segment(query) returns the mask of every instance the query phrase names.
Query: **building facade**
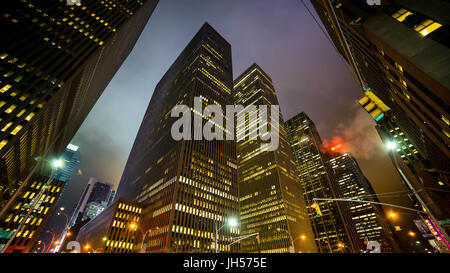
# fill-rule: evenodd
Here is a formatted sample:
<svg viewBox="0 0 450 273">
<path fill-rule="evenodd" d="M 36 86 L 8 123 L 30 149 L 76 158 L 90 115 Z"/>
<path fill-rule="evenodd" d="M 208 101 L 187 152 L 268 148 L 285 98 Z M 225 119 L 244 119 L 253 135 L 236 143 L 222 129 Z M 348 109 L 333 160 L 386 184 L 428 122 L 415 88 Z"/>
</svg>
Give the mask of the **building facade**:
<svg viewBox="0 0 450 273">
<path fill-rule="evenodd" d="M 450 20 L 448 16 L 450 9 L 450 2 L 442 0 L 421 1 L 417 0 L 397 0 L 383 1 L 381 5 L 368 5 L 366 1 L 339 1 L 330 6 L 329 0 L 310 0 L 337 49 L 349 63 L 353 57 L 365 88 L 369 88 L 391 111 L 391 118 L 404 135 L 426 162 L 425 169 L 429 170 L 425 189 L 422 185 L 414 191 L 419 191 L 422 187 L 426 195 L 446 195 L 442 190 L 436 192 L 433 188 L 449 187 L 450 125 L 449 105 L 450 95 L 450 74 L 448 68 L 450 64 Z M 437 203 L 433 212 L 438 220 L 443 223 L 448 234 L 450 220 L 448 213 L 439 213 L 448 210 L 448 204 L 445 202 Z M 425 180 L 424 176 L 416 175 L 415 181 Z M 419 167 L 415 173 L 423 172 L 423 167 Z M 337 20 L 333 17 L 333 13 L 337 15 Z"/>
<path fill-rule="evenodd" d="M 88 218 L 95 217 L 97 214 L 98 208 L 101 207 L 106 208 L 110 199 L 111 194 L 114 194 L 112 189 L 113 185 L 109 183 L 101 182 L 96 178 L 91 177 L 71 217 L 70 226 L 74 225 L 78 221 L 84 220 Z M 101 208 L 99 212 L 101 212 Z"/>
<path fill-rule="evenodd" d="M 133 253 L 140 252 L 140 243 L 144 234 L 139 225 L 142 212 L 142 206 L 138 203 L 121 198 L 119 198 L 105 210 L 94 219 L 90 221 L 81 227 L 76 237 L 76 241 L 80 242 L 81 252 L 93 253 Z"/>
<path fill-rule="evenodd" d="M 167 71 L 156 87 L 142 122 L 121 179 L 117 196 L 141 202 L 148 206 L 143 214 L 143 226 L 147 229 L 158 227 L 158 231 L 148 236 L 146 252 L 162 252 L 193 251 L 206 252 L 213 251 L 217 227 L 223 227 L 218 234 L 218 249 L 222 252 L 236 251 L 239 245 L 227 246 L 238 235 L 240 230 L 224 226 L 228 220 L 239 216 L 236 163 L 236 148 L 234 140 L 175 140 L 171 134 L 171 127 L 177 119 L 170 116 L 174 105 L 185 105 L 187 109 L 185 113 L 204 125 L 209 119 L 202 114 L 203 104 L 215 104 L 225 112 L 225 105 L 233 105 L 233 89 L 231 51 L 231 45 L 213 29 L 209 24 L 205 23 Z M 202 98 L 201 111 L 196 110 L 200 105 L 194 105 L 195 98 Z M 187 128 L 187 132 L 194 134 L 194 128 Z"/>
<path fill-rule="evenodd" d="M 319 251 L 324 253 L 343 252 L 359 252 L 363 247 L 362 242 L 360 241 L 347 204 L 329 200 L 319 201 L 315 201 L 314 198 L 338 198 L 342 195 L 338 186 L 327 163 L 328 159 L 320 137 L 315 125 L 306 114 L 303 112 L 286 121 L 290 136 L 290 141 L 294 156 L 295 157 L 306 204 L 309 206 L 308 213 L 312 226 L 316 243 Z M 318 206 L 322 215 L 317 215 L 315 206 Z"/>
<path fill-rule="evenodd" d="M 49 176 L 36 176 L 20 195 L 12 209 L 8 210 L 5 217 L 0 223 L 0 229 L 13 232 L 17 230 L 22 223 L 22 227 L 15 233 L 15 237 L 10 243 L 6 249 L 3 249 L 9 241 L 8 239 L 0 239 L 0 249 L 6 253 L 25 253 L 30 251 L 42 231 L 54 208 L 66 183 L 67 182 L 52 179 L 44 191 L 42 196 L 28 217 L 26 217 L 33 199 L 49 181 Z"/>
<path fill-rule="evenodd" d="M 250 126 L 238 128 L 236 134 L 244 139 L 237 142 L 238 174 L 240 205 L 241 235 L 259 233 L 259 243 L 255 240 L 245 240 L 241 242 L 241 252 L 281 253 L 293 252 L 289 249 L 292 244 L 294 252 L 317 252 L 304 198 L 291 149 L 287 131 L 280 111 L 277 126 L 269 115 L 266 122 L 272 132 L 278 127 L 279 143 L 277 150 L 269 151 L 264 148 L 259 131 L 254 141 L 249 138 L 252 131 L 251 124 L 257 122 L 258 107 L 251 111 L 250 107 L 264 105 L 269 106 L 274 105 L 278 106 L 278 102 L 272 81 L 268 75 L 257 65 L 253 64 L 234 81 L 235 104 L 245 107 L 242 111 L 249 112 L 238 118 L 237 122 Z M 258 122 L 257 128 L 265 125 Z"/>
<path fill-rule="evenodd" d="M 33 159 L 38 156 L 50 158 L 62 153 L 107 85 L 130 52 L 157 4 L 158 0 L 112 1 L 85 0 L 75 5 L 70 5 L 64 0 L 40 1 L 23 1 L 15 0 L 7 2 L 2 8 L 1 20 L 0 67 L 0 208 L 11 205 L 8 200 L 15 198 L 14 194 L 36 163 Z"/>
<path fill-rule="evenodd" d="M 399 252 L 400 250 L 393 233 L 393 228 L 385 217 L 387 215 L 381 205 L 357 202 L 348 202 L 351 217 L 355 226 L 359 239 L 363 242 L 366 240 L 379 242 L 381 245 L 381 252 L 386 253 Z M 331 167 L 332 173 L 340 189 L 342 195 L 341 198 L 349 199 L 364 200 L 376 202 L 380 202 L 367 178 L 365 177 L 356 161 L 350 154 L 344 153 L 331 153 L 328 163 Z"/>
</svg>

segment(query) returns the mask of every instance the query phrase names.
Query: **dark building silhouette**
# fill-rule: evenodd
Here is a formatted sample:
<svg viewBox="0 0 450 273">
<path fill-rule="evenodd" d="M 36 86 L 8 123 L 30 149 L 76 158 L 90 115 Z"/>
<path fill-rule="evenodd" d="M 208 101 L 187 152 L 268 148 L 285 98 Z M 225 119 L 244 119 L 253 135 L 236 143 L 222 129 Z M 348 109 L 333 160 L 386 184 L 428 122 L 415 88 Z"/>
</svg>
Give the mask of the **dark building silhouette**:
<svg viewBox="0 0 450 273">
<path fill-rule="evenodd" d="M 300 182 L 303 187 L 304 198 L 309 208 L 308 213 L 312 226 L 316 243 L 320 252 L 330 253 L 335 252 L 359 252 L 363 247 L 362 242 L 360 241 L 347 204 L 334 201 L 316 201 L 312 198 L 338 198 L 342 196 L 339 186 L 333 176 L 327 163 L 329 158 L 324 152 L 324 148 L 322 142 L 315 125 L 306 114 L 303 112 L 286 121 L 289 132 L 291 145 L 300 177 Z M 317 215 L 315 206 L 318 206 L 322 215 Z"/>
<path fill-rule="evenodd" d="M 157 4 L 158 0 L 136 1 L 104 1 L 84 0 L 76 5 L 68 5 L 67 1 L 24 1 L 14 0 L 3 4 L 0 19 L 1 28 L 0 53 L 0 198 L 0 210 L 11 199 L 18 188 L 27 183 L 22 183 L 29 172 L 37 163 L 35 157 L 51 158 L 62 153 L 107 85 L 130 52 Z"/>
<path fill-rule="evenodd" d="M 260 243 L 255 240 L 246 239 L 241 242 L 241 252 L 284 253 L 290 252 L 289 246 L 293 246 L 295 252 L 317 252 L 311 227 L 294 159 L 290 145 L 287 130 L 280 111 L 278 124 L 279 144 L 277 149 L 269 152 L 262 144 L 269 142 L 261 140 L 261 134 L 259 130 L 255 140 L 249 140 L 252 130 L 251 126 L 238 128 L 236 133 L 245 139 L 237 142 L 238 172 L 240 207 L 241 234 L 245 235 L 258 232 Z M 249 123 L 255 123 L 259 105 L 267 105 L 269 114 L 271 105 L 279 105 L 271 78 L 258 65 L 253 64 L 234 81 L 235 99 L 235 104 L 244 106 L 246 110 L 252 106 L 256 106 L 254 110 L 247 111 L 249 116 Z M 275 125 L 271 119 L 272 112 L 266 122 L 270 130 L 275 131 Z M 246 117 L 242 116 L 240 121 L 238 115 L 238 122 L 244 125 Z M 258 122 L 258 127 L 263 125 Z"/>
<path fill-rule="evenodd" d="M 225 114 L 225 105 L 233 105 L 233 87 L 231 53 L 231 45 L 213 29 L 209 24 L 205 23 L 175 61 L 157 85 L 143 119 L 120 182 L 117 196 L 140 202 L 147 206 L 142 217 L 143 230 L 159 227 L 158 232 L 153 233 L 147 237 L 146 252 L 189 251 L 212 251 L 212 245 L 215 241 L 216 227 L 221 227 L 230 219 L 239 217 L 237 179 L 236 147 L 234 140 L 184 140 L 176 141 L 171 135 L 171 126 L 177 119 L 170 116 L 174 105 L 181 104 L 188 106 L 187 114 L 205 124 L 207 119 L 194 109 L 194 97 L 202 97 L 203 104 L 216 104 Z M 232 239 L 238 235 L 238 229 L 225 226 L 219 232 L 218 248 L 222 252 L 236 251 L 239 245 L 228 246 Z M 188 128 L 189 132 L 193 133 L 194 128 Z"/>
</svg>

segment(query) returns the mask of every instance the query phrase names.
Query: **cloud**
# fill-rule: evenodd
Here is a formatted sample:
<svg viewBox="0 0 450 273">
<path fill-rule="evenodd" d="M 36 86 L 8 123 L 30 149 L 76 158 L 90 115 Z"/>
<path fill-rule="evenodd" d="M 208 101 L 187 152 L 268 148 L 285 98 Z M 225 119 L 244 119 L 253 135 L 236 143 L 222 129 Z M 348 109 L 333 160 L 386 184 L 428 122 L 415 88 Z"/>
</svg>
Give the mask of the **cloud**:
<svg viewBox="0 0 450 273">
<path fill-rule="evenodd" d="M 350 107 L 351 118 L 338 124 L 334 131 L 334 137 L 330 140 L 324 140 L 324 147 L 331 147 L 340 144 L 343 152 L 348 152 L 357 158 L 369 160 L 375 157 L 378 152 L 382 149 L 380 138 L 375 128 L 375 123 L 371 116 L 360 107 L 359 104 L 355 103 Z"/>
</svg>

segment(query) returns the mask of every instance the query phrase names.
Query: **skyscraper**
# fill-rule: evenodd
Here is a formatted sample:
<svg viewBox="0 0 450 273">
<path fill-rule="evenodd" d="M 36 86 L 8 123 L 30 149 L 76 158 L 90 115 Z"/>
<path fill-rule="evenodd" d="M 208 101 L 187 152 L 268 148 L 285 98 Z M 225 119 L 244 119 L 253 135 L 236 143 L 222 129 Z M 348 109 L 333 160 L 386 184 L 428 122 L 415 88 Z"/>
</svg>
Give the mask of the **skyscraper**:
<svg viewBox="0 0 450 273">
<path fill-rule="evenodd" d="M 60 158 L 62 160 L 63 168 L 58 169 L 56 174 L 55 175 L 55 179 L 66 182 L 70 182 L 72 178 L 73 175 L 77 172 L 81 162 L 81 155 L 79 150 L 79 147 L 72 144 L 69 144 Z"/>
<path fill-rule="evenodd" d="M 392 227 L 387 221 L 385 212 L 381 205 L 357 202 L 347 202 L 349 208 L 351 217 L 355 226 L 358 235 L 361 241 L 367 240 L 372 241 L 376 241 L 380 243 L 382 252 L 399 252 L 399 247 L 395 240 Z M 328 163 L 331 167 L 332 173 L 342 194 L 341 198 L 372 201 L 375 202 L 380 202 L 367 178 L 363 174 L 357 162 L 350 154 L 336 152 L 338 153 L 331 153 Z"/>
<path fill-rule="evenodd" d="M 245 135 L 244 140 L 237 142 L 238 174 L 240 205 L 241 233 L 243 235 L 259 232 L 259 243 L 255 240 L 242 240 L 241 245 L 241 252 L 287 253 L 293 250 L 288 247 L 293 246 L 295 252 L 317 252 L 303 194 L 284 122 L 280 112 L 278 121 L 279 147 L 274 151 L 269 151 L 263 148 L 259 132 L 256 140 L 249 140 L 252 128 L 238 128 L 237 134 Z M 279 105 L 271 78 L 258 65 L 253 64 L 234 81 L 235 99 L 235 105 L 242 105 L 247 109 L 251 106 L 270 105 Z M 257 108 L 255 112 L 249 111 L 248 124 L 256 122 Z M 277 130 L 272 121 L 268 122 L 272 130 Z M 237 120 L 243 124 L 246 117 L 242 116 L 243 120 Z M 258 127 L 263 125 L 258 123 Z"/>
<path fill-rule="evenodd" d="M 147 236 L 146 252 L 187 251 L 211 251 L 218 233 L 218 249 L 222 252 L 236 251 L 238 245 L 228 246 L 232 239 L 238 235 L 239 229 L 226 226 L 227 220 L 239 216 L 236 164 L 236 148 L 234 140 L 174 140 L 171 134 L 171 128 L 176 119 L 170 116 L 174 105 L 186 105 L 188 115 L 201 120 L 202 124 L 206 124 L 207 118 L 197 110 L 194 104 L 195 97 L 201 97 L 204 104 L 215 104 L 225 112 L 225 105 L 233 105 L 233 93 L 231 45 L 213 29 L 209 24 L 205 23 L 167 71 L 156 87 L 140 127 L 120 182 L 117 196 L 141 202 L 148 206 L 144 209 L 141 226 L 144 230 L 159 227 L 157 232 Z"/>
<path fill-rule="evenodd" d="M 448 188 L 450 184 L 449 174 L 450 168 L 450 117 L 449 113 L 450 75 L 448 71 L 450 60 L 450 46 L 449 24 L 450 2 L 441 0 L 432 0 L 428 1 L 412 0 L 408 1 L 400 0 L 383 1 L 381 5 L 368 5 L 366 1 L 341 1 L 330 6 L 330 0 L 311 0 L 313 5 L 337 49 L 354 68 L 366 89 L 369 88 L 391 111 L 391 117 L 399 129 L 408 139 L 424 160 L 428 162 L 426 169 L 433 171 L 428 173 L 435 178 L 431 181 L 425 183 L 430 186 L 415 188 L 416 192 L 435 191 L 431 188 L 440 188 L 442 183 Z M 439 211 L 447 211 L 447 203 L 435 203 L 439 207 L 434 213 L 438 220 L 446 225 L 447 234 L 449 232 L 449 213 L 439 215 Z M 416 173 L 416 181 L 425 180 L 426 176 L 420 176 L 423 169 Z M 444 194 L 444 190 L 439 193 L 430 192 L 426 195 Z"/>
<path fill-rule="evenodd" d="M 107 206 L 110 199 L 111 194 L 113 194 L 113 184 L 98 181 L 98 179 L 91 177 L 72 215 L 69 226 L 73 226 L 76 222 L 90 218 L 92 219 L 94 217 L 103 210 Z"/>
<path fill-rule="evenodd" d="M 120 0 L 104 1 L 82 0 L 78 5 L 68 5 L 68 1 L 24 1 L 14 0 L 4 4 L 0 18 L 1 29 L 0 52 L 0 189 L 0 209 L 8 202 L 36 163 L 33 159 L 38 156 L 49 157 L 62 153 L 113 76 L 130 52 L 153 11 L 158 1 L 154 0 L 143 1 L 139 0 L 127 1 Z"/>
<path fill-rule="evenodd" d="M 306 114 L 303 112 L 286 121 L 290 136 L 290 141 L 294 156 L 295 157 L 306 204 L 310 207 L 308 211 L 310 221 L 311 221 L 316 243 L 320 252 L 358 252 L 363 248 L 362 243 L 359 239 L 347 205 L 340 202 L 332 201 L 314 201 L 313 198 L 338 198 L 342 195 L 327 163 L 328 158 L 324 152 L 324 148 L 320 137 L 315 125 Z M 322 215 L 316 215 L 314 206 L 318 206 Z"/>
<path fill-rule="evenodd" d="M 25 189 L 21 195 L 16 201 L 15 205 L 6 213 L 4 218 L 0 223 L 0 229 L 11 232 L 12 241 L 5 239 L 0 239 L 0 249 L 6 253 L 20 253 L 29 252 L 42 231 L 43 231 L 45 224 L 51 215 L 66 183 L 66 182 L 54 179 L 51 179 L 40 200 L 35 206 L 29 216 L 25 218 L 31 205 L 33 198 L 38 195 L 42 187 L 47 184 L 49 177 L 44 175 L 43 176 L 33 177 L 32 181 Z M 9 245 L 6 247 L 8 241 Z"/>
</svg>

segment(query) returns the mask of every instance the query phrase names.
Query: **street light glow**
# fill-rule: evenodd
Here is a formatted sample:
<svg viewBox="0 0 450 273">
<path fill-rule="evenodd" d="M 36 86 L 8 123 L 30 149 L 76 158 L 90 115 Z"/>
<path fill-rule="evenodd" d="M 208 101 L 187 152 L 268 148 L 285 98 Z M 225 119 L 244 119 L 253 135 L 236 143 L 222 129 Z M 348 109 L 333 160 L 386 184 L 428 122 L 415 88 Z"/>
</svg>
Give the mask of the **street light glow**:
<svg viewBox="0 0 450 273">
<path fill-rule="evenodd" d="M 129 228 L 132 230 L 136 230 L 137 228 L 137 224 L 135 222 L 131 222 L 133 223 L 130 223 Z"/>
<path fill-rule="evenodd" d="M 392 218 L 396 218 L 397 216 L 398 215 L 394 212 L 392 210 L 389 214 L 389 217 Z"/>
<path fill-rule="evenodd" d="M 386 145 L 389 150 L 394 150 L 397 146 L 396 142 L 390 141 L 386 144 Z"/>
<path fill-rule="evenodd" d="M 228 222 L 228 223 L 230 227 L 234 227 L 238 225 L 237 219 L 233 218 L 230 218 Z"/>
<path fill-rule="evenodd" d="M 55 168 L 59 168 L 63 166 L 63 161 L 60 159 L 54 159 L 52 163 Z"/>
</svg>

